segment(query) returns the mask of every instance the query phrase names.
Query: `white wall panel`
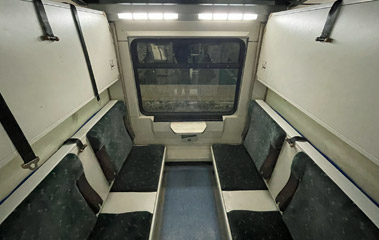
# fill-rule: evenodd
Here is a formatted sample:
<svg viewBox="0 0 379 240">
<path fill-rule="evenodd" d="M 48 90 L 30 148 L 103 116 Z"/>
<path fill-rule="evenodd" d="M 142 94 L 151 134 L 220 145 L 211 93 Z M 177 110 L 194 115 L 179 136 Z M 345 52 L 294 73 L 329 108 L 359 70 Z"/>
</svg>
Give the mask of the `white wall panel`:
<svg viewBox="0 0 379 240">
<path fill-rule="evenodd" d="M 379 70 L 378 66 L 379 58 L 379 0 L 352 4 L 346 4 L 342 7 L 331 36 L 335 41 L 331 43 L 318 43 L 314 39 L 320 35 L 330 8 L 330 4 L 319 7 L 302 9 L 273 14 L 269 20 L 264 37 L 258 71 L 258 80 L 274 91 L 373 161 L 379 164 L 379 97 L 378 93 L 379 87 Z M 265 64 L 266 68 L 261 67 Z"/>
<path fill-rule="evenodd" d="M 16 154 L 16 150 L 12 143 L 8 137 L 8 136 L 1 124 L 0 125 L 0 154 L 1 152 L 0 161 L 0 167 L 12 158 Z"/>
<path fill-rule="evenodd" d="M 119 75 L 116 56 L 114 43 L 112 35 L 109 24 L 106 17 L 104 13 L 100 12 L 96 14 L 92 11 L 91 12 L 85 11 L 79 11 L 78 13 L 81 23 L 83 30 L 83 34 L 85 38 L 91 61 L 91 62 L 94 67 L 94 73 L 99 91 L 103 91 L 111 85 L 118 80 Z"/>
<path fill-rule="evenodd" d="M 0 5 L 0 89 L 2 94 L 30 143 L 34 143 L 44 135 L 84 105 L 94 98 L 91 84 L 85 60 L 71 12 L 67 4 L 59 4 L 44 1 L 46 12 L 55 35 L 61 39 L 57 42 L 41 41 L 42 30 L 38 20 L 34 6 L 31 1 L 2 0 Z M 87 10 L 79 8 L 79 15 L 87 44 L 99 90 L 103 90 L 117 79 L 118 74 L 117 64 L 112 41 L 107 25 L 107 20 L 102 12 Z M 1 144 L 0 166 L 14 157 L 16 153 L 5 132 L 1 128 L 0 132 Z M 112 58 L 115 66 L 112 70 L 109 63 Z"/>
</svg>

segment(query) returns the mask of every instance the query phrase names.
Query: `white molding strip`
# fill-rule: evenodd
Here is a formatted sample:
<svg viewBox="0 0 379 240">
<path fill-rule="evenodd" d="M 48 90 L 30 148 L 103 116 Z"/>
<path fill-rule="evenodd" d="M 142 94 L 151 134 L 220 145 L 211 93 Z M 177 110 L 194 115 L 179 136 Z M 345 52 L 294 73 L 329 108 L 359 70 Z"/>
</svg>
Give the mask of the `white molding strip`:
<svg viewBox="0 0 379 240">
<path fill-rule="evenodd" d="M 153 214 L 157 193 L 158 192 L 110 192 L 102 208 L 101 214 L 117 214 L 133 212 L 140 211 L 147 211 Z"/>
<path fill-rule="evenodd" d="M 262 212 L 269 211 L 279 211 L 276 204 L 268 190 L 250 190 L 248 191 L 222 191 L 223 196 L 225 203 L 226 211 L 229 212 L 235 210 L 242 210 Z"/>
<path fill-rule="evenodd" d="M 158 186 L 158 188 L 154 204 L 154 207 L 152 220 L 150 232 L 149 236 L 149 240 L 151 240 L 154 238 L 156 230 L 156 226 L 157 226 L 160 224 L 156 222 L 157 220 L 157 215 L 158 209 L 160 202 L 161 199 L 163 199 L 163 196 L 161 196 L 161 191 L 163 179 L 164 169 L 166 157 L 167 148 L 165 146 L 164 153 L 162 159 L 162 161 L 160 175 Z"/>
<path fill-rule="evenodd" d="M 217 169 L 217 165 L 215 160 L 213 148 L 211 146 L 211 153 L 213 165 L 215 175 L 216 179 L 217 189 L 222 203 L 223 217 L 226 224 L 227 230 L 226 228 L 227 234 L 227 238 L 230 240 L 234 239 L 232 237 L 232 236 L 226 210 L 226 206 L 224 197 L 222 193 L 221 186 Z"/>
</svg>

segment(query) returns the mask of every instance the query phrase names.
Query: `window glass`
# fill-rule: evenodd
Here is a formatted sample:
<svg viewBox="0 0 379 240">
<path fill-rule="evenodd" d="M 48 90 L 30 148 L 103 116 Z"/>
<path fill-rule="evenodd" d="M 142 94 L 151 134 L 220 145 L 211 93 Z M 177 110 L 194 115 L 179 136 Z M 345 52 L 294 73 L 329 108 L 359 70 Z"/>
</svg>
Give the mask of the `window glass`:
<svg viewBox="0 0 379 240">
<path fill-rule="evenodd" d="M 243 41 L 239 39 L 136 39 L 131 43 L 131 48 L 140 108 L 141 112 L 146 115 L 160 116 L 164 115 L 173 120 L 178 119 L 185 120 L 186 117 L 201 119 L 205 116 L 213 116 L 217 119 L 221 119 L 222 115 L 233 114 L 236 109 L 245 48 Z"/>
<path fill-rule="evenodd" d="M 138 63 L 177 63 L 181 64 L 194 63 L 239 63 L 240 42 L 195 42 L 192 40 L 182 40 L 180 41 L 165 41 L 153 42 L 149 41 L 137 42 Z"/>
</svg>

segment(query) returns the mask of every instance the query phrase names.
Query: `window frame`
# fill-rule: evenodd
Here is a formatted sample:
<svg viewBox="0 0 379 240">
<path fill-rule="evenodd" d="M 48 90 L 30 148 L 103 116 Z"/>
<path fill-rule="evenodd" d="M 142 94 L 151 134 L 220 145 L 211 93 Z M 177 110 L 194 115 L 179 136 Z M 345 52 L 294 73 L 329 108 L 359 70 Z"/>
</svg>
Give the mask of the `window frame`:
<svg viewBox="0 0 379 240">
<path fill-rule="evenodd" d="M 246 42 L 240 38 L 216 38 L 204 37 L 200 38 L 168 37 L 163 38 L 137 38 L 133 39 L 130 45 L 130 50 L 138 99 L 139 110 L 143 115 L 150 116 L 154 116 L 154 122 L 189 121 L 222 121 L 224 116 L 232 115 L 237 111 L 239 99 L 242 78 L 246 54 Z M 138 75 L 138 69 L 155 69 L 153 68 L 176 69 L 186 68 L 188 69 L 192 68 L 199 69 L 238 69 L 237 80 L 235 86 L 235 93 L 233 107 L 230 111 L 226 112 L 175 112 L 169 113 L 144 111 L 141 93 L 140 82 Z M 140 42 L 152 42 L 156 43 L 172 41 L 180 41 L 186 40 L 194 42 L 218 43 L 227 42 L 234 42 L 238 43 L 240 47 L 239 58 L 237 63 L 188 63 L 184 64 L 160 63 L 139 63 L 137 48 L 137 44 Z"/>
</svg>

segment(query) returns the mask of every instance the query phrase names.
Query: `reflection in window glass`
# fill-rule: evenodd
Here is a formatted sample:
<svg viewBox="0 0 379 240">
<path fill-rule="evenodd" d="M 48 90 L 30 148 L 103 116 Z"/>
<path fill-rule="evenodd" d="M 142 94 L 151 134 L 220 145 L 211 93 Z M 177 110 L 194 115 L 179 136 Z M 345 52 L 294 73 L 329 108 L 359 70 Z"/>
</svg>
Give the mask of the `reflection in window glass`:
<svg viewBox="0 0 379 240">
<path fill-rule="evenodd" d="M 183 115 L 188 116 L 195 116 L 199 119 L 206 115 L 220 116 L 234 113 L 236 109 L 242 68 L 242 63 L 244 59 L 244 43 L 238 39 L 137 39 L 132 42 L 131 48 L 141 112 L 147 115 L 166 115 L 174 119 L 183 119 Z"/>
<path fill-rule="evenodd" d="M 240 42 L 196 42 L 195 44 L 193 40 L 186 40 L 174 41 L 162 41 L 154 43 L 150 41 L 137 42 L 137 47 L 138 63 L 185 63 L 239 63 Z"/>
</svg>

